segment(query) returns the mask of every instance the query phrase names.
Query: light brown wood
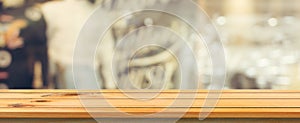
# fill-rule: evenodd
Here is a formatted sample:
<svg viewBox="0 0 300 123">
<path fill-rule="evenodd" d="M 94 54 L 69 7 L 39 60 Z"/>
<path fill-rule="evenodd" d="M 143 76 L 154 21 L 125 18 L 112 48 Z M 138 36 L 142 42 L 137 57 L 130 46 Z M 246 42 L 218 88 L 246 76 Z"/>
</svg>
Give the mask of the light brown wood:
<svg viewBox="0 0 300 123">
<path fill-rule="evenodd" d="M 161 92 L 153 99 L 149 100 L 132 99 L 127 96 L 121 91 L 117 90 L 89 91 L 63 90 L 0 90 L 0 118 L 92 118 L 87 111 L 92 112 L 93 116 L 100 118 L 176 118 L 178 114 L 185 113 L 184 118 L 198 118 L 199 112 L 203 109 L 211 109 L 203 107 L 205 100 L 216 100 L 219 95 L 220 97 L 217 104 L 208 117 L 209 118 L 300 118 L 300 91 L 294 91 L 250 90 L 228 90 L 220 92 L 214 91 L 210 93 L 216 94 L 215 97 L 207 97 L 208 91 L 203 90 L 193 91 L 187 91 L 169 90 Z M 149 97 L 156 93 L 156 91 L 126 91 L 126 94 L 142 97 Z M 134 115 L 125 115 L 118 112 L 121 111 Z M 109 102 L 113 107 L 105 104 L 104 101 Z M 160 112 L 162 113 L 159 115 L 148 115 Z M 190 106 L 187 104 L 193 104 Z"/>
</svg>

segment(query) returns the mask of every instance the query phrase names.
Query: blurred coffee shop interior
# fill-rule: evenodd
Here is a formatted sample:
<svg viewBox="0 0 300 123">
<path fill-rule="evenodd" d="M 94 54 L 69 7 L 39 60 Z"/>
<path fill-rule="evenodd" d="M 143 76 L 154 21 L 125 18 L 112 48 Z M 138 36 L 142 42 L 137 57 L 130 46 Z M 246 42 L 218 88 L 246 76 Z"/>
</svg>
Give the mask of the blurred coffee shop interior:
<svg viewBox="0 0 300 123">
<path fill-rule="evenodd" d="M 115 22 L 105 35 L 103 41 L 102 48 L 98 48 L 95 54 L 95 62 L 91 64 L 84 61 L 75 65 L 78 71 L 74 77 L 73 58 L 75 47 L 80 31 L 91 14 L 97 10 L 103 11 L 118 16 L 123 11 L 128 11 L 135 6 L 141 6 L 146 8 L 150 6 L 179 4 L 178 0 L 142 0 L 138 3 L 129 1 L 125 3 L 118 0 L 0 0 L 0 85 L 2 89 L 74 89 L 78 88 L 89 89 L 114 89 L 121 88 L 130 89 L 134 88 L 149 89 L 209 89 L 211 84 L 212 68 L 209 54 L 203 42 L 179 19 L 163 13 L 154 14 L 146 11 L 142 14 L 132 14 Z M 205 28 L 206 23 L 213 23 L 220 35 L 206 33 L 207 37 L 219 36 L 224 47 L 226 62 L 226 77 L 224 89 L 276 89 L 291 90 L 300 89 L 300 35 L 296 32 L 300 32 L 300 15 L 299 0 L 194 0 L 207 14 L 211 21 L 201 21 L 201 17 L 197 18 L 195 12 L 186 8 L 177 8 L 193 16 Z M 171 56 L 165 54 L 165 49 L 157 47 L 148 47 L 137 51 L 131 65 L 125 64 L 122 60 L 127 55 L 121 55 L 129 49 L 128 45 L 117 45 L 120 40 L 133 30 L 150 25 L 162 25 L 178 32 L 191 46 L 198 60 L 196 65 L 189 62 L 181 64 L 184 69 L 179 70 L 179 65 L 174 57 L 179 57 L 188 59 L 183 50 L 179 48 L 172 58 L 163 58 Z M 167 40 L 172 37 L 165 34 L 158 36 L 154 35 L 142 36 L 140 40 L 153 38 L 157 42 Z M 191 82 L 190 77 L 180 77 L 182 72 L 196 74 L 200 77 L 197 84 Z M 104 23 L 113 23 L 104 21 L 106 17 L 100 17 L 95 27 Z M 85 45 L 80 47 L 88 50 L 96 46 L 92 45 Z M 137 32 L 132 38 L 140 38 L 143 32 Z M 84 60 L 89 55 L 82 52 L 79 57 Z M 112 58 L 116 58 L 116 64 L 111 68 Z M 192 73 L 190 69 L 195 69 L 195 65 L 198 72 Z M 169 42 L 168 46 L 172 48 L 173 44 Z M 95 79 L 86 75 L 92 75 Z M 74 78 L 79 80 L 74 82 Z"/>
</svg>

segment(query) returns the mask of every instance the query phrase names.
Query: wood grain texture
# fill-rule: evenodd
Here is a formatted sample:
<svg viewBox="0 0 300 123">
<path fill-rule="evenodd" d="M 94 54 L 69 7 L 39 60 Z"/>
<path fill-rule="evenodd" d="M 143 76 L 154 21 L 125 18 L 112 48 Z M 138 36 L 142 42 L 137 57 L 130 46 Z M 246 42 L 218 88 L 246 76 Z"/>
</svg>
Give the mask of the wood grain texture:
<svg viewBox="0 0 300 123">
<path fill-rule="evenodd" d="M 64 90 L 0 90 L 0 118 L 91 118 L 90 114 L 86 111 L 92 112 L 94 117 L 103 118 L 176 118 L 178 114 L 185 113 L 183 118 L 198 118 L 200 111 L 211 108 L 207 107 L 203 107 L 205 100 L 215 100 L 219 97 L 218 103 L 217 104 L 210 114 L 208 118 L 300 118 L 300 91 L 289 91 L 255 90 L 228 90 L 220 92 L 216 91 L 209 93 L 212 94 L 217 94 L 213 97 L 209 96 L 207 98 L 208 91 L 201 90 L 197 91 L 184 91 L 168 90 L 161 92 L 156 95 L 156 91 L 126 91 L 126 95 L 124 92 L 118 90 L 88 91 Z M 128 97 L 128 94 L 137 97 L 150 97 L 154 95 L 156 96 L 152 99 L 133 99 Z M 148 115 L 160 112 L 160 115 Z M 119 111 L 129 114 L 133 115 L 125 115 Z M 104 102 L 108 102 L 111 106 L 108 105 Z"/>
</svg>

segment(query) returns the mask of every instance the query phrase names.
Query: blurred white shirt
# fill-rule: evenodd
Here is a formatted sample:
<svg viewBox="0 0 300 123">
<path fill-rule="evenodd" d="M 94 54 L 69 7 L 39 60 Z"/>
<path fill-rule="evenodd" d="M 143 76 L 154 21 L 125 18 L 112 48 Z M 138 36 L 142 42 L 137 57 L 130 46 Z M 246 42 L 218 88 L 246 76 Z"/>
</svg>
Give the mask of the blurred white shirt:
<svg viewBox="0 0 300 123">
<path fill-rule="evenodd" d="M 54 62 L 66 64 L 72 64 L 74 50 L 77 39 L 80 31 L 82 27 L 94 9 L 94 5 L 88 2 L 88 0 L 65 0 L 61 1 L 55 1 L 44 4 L 42 9 L 47 23 L 47 31 L 49 51 L 49 55 L 52 61 Z"/>
</svg>

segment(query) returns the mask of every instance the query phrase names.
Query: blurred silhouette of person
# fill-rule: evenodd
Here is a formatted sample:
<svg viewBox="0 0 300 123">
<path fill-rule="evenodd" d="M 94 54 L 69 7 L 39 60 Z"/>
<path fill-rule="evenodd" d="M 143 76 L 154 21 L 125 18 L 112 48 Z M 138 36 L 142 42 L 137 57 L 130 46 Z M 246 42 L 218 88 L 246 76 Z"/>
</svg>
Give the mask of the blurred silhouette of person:
<svg viewBox="0 0 300 123">
<path fill-rule="evenodd" d="M 51 78 L 54 78 L 56 88 L 63 89 L 75 89 L 73 78 L 73 70 L 72 72 L 73 58 L 74 50 L 78 36 L 82 27 L 87 19 L 94 9 L 94 0 L 62 0 L 60 1 L 52 1 L 47 3 L 43 5 L 43 13 L 44 13 L 47 25 L 47 35 L 49 43 L 50 72 Z M 81 82 L 78 88 L 91 89 L 96 89 L 97 87 L 96 82 L 91 82 L 94 81 L 90 78 L 83 75 L 85 74 L 94 75 L 95 70 L 93 65 L 84 62 L 74 65 L 75 66 L 80 67 L 80 72 L 83 74 L 79 76 Z M 82 46 L 82 48 L 89 49 L 89 46 Z M 84 59 L 87 54 L 83 54 L 81 59 Z"/>
<path fill-rule="evenodd" d="M 48 64 L 46 32 L 46 25 L 41 11 L 39 7 L 35 3 L 39 2 L 43 2 L 45 0 L 39 0 L 35 1 L 31 0 L 0 0 L 1 7 L 0 16 L 1 39 L 2 45 L 0 46 L 2 50 L 4 55 L 0 55 L 3 57 L 1 62 L 6 63 L 0 67 L 0 81 L 2 81 L 11 89 L 33 89 L 34 65 L 35 61 L 40 61 L 42 65 L 42 70 L 43 86 L 46 87 L 48 86 Z"/>
</svg>

